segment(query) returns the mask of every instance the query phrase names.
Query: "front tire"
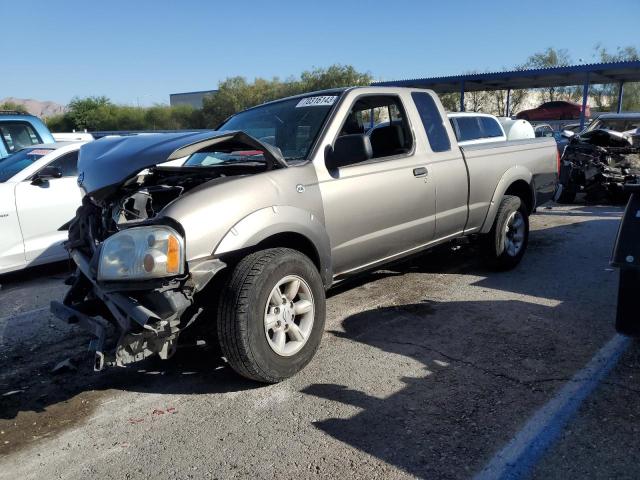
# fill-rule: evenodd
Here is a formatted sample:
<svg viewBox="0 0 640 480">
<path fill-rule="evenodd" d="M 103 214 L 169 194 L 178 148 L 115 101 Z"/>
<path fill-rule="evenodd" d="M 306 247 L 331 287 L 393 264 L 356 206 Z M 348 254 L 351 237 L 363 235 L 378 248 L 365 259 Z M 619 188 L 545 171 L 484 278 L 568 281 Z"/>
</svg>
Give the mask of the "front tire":
<svg viewBox="0 0 640 480">
<path fill-rule="evenodd" d="M 509 270 L 518 265 L 524 255 L 528 243 L 529 231 L 529 220 L 526 208 L 520 198 L 516 196 L 505 195 L 497 211 L 493 226 L 486 239 L 486 250 L 489 263 L 495 270 Z"/>
<path fill-rule="evenodd" d="M 273 248 L 252 253 L 240 261 L 234 269 L 221 295 L 217 319 L 217 327 L 221 350 L 232 368 L 243 377 L 266 383 L 277 383 L 293 375 L 304 368 L 313 357 L 319 346 L 324 329 L 325 317 L 325 292 L 318 270 L 308 257 L 294 250 L 285 248 Z"/>
</svg>

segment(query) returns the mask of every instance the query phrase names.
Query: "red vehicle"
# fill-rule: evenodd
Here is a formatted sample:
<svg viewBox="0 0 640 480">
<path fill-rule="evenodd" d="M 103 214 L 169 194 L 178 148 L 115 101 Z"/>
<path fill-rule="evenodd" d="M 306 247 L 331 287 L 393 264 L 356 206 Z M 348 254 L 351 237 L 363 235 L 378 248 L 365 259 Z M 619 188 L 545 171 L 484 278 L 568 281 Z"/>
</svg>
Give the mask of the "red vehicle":
<svg viewBox="0 0 640 480">
<path fill-rule="evenodd" d="M 552 101 L 541 104 L 538 108 L 521 111 L 517 114 L 515 118 L 520 119 L 536 121 L 541 120 L 555 120 L 576 119 L 581 117 L 582 105 L 566 101 Z M 586 108 L 585 117 L 590 117 L 590 108 L 587 104 Z"/>
</svg>

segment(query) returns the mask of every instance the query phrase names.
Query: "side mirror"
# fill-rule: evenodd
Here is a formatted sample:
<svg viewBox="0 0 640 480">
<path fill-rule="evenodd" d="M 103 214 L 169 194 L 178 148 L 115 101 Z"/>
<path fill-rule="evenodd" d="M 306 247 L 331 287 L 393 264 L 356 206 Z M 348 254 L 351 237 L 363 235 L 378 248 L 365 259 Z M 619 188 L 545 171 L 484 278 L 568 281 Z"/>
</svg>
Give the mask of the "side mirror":
<svg viewBox="0 0 640 480">
<path fill-rule="evenodd" d="M 575 132 L 568 130 L 563 130 L 561 134 L 563 136 L 566 138 L 572 138 L 574 135 L 575 137 Z"/>
<path fill-rule="evenodd" d="M 325 162 L 328 169 L 333 170 L 337 168 L 369 160 L 373 157 L 373 153 L 370 140 L 368 136 L 364 134 L 351 134 L 341 136 L 337 138 L 333 146 L 328 146 L 325 150 Z"/>
<path fill-rule="evenodd" d="M 58 166 L 49 165 L 44 167 L 38 172 L 34 176 L 31 183 L 34 185 L 41 185 L 50 179 L 58 178 L 62 178 L 62 171 Z"/>
</svg>

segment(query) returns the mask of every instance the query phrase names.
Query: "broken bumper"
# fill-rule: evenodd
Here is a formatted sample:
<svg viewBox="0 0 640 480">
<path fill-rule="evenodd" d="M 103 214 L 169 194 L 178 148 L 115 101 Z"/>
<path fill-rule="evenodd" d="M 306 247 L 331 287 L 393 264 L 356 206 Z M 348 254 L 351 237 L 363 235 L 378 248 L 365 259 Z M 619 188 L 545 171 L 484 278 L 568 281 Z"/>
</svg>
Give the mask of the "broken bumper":
<svg viewBox="0 0 640 480">
<path fill-rule="evenodd" d="M 165 359 L 170 357 L 175 351 L 179 332 L 186 327 L 183 316 L 193 303 L 192 293 L 188 288 L 184 288 L 184 282 L 172 280 L 150 288 L 137 290 L 114 291 L 112 286 L 106 287 L 97 282 L 89 259 L 79 251 L 72 250 L 71 255 L 78 268 L 73 278 L 73 283 L 63 302 L 51 302 L 51 311 L 56 317 L 70 324 L 77 324 L 95 338 L 91 340 L 89 347 L 95 354 L 94 369 L 98 371 L 109 365 L 123 366 L 156 354 Z M 113 349 L 107 348 L 107 342 L 111 324 L 119 334 L 117 343 Z M 194 315 L 190 315 L 186 326 L 190 325 L 199 312 Z"/>
<path fill-rule="evenodd" d="M 77 324 L 95 338 L 91 340 L 89 347 L 90 350 L 95 352 L 94 370 L 99 371 L 103 369 L 105 365 L 104 349 L 108 328 L 108 323 L 104 320 L 98 317 L 91 317 L 73 308 L 67 306 L 60 302 L 52 301 L 50 308 L 52 313 L 58 318 L 69 324 Z"/>
</svg>

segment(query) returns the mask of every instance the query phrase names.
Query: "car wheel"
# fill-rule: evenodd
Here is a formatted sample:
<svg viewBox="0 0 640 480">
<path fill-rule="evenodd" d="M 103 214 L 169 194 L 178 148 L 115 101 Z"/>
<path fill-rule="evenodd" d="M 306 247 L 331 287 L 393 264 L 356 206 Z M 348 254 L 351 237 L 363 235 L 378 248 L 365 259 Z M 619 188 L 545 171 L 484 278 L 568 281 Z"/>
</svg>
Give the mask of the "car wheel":
<svg viewBox="0 0 640 480">
<path fill-rule="evenodd" d="M 498 270 L 506 270 L 514 268 L 521 260 L 527 248 L 529 232 L 529 223 L 527 211 L 520 198 L 515 196 L 506 195 L 499 206 L 493 226 L 486 239 L 486 247 L 488 259 L 491 266 Z"/>
<path fill-rule="evenodd" d="M 229 364 L 240 375 L 263 383 L 276 383 L 293 375 L 305 367 L 313 357 L 319 346 L 324 329 L 325 315 L 325 292 L 318 270 L 308 257 L 294 250 L 285 248 L 275 248 L 256 252 L 242 259 L 233 270 L 221 295 L 217 319 L 218 336 L 221 349 Z"/>
</svg>

